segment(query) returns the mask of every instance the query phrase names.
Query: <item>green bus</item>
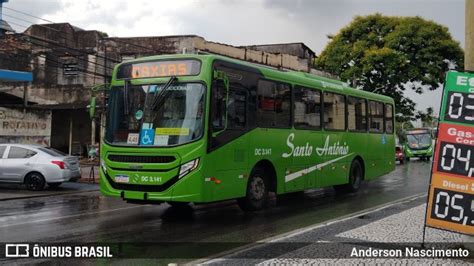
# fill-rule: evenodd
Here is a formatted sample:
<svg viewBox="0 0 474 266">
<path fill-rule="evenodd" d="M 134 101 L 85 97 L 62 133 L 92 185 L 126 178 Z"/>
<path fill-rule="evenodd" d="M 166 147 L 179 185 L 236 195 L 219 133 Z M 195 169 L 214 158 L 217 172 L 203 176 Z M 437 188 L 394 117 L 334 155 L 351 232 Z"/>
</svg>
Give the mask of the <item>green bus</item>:
<svg viewBox="0 0 474 266">
<path fill-rule="evenodd" d="M 405 132 L 406 142 L 404 146 L 404 152 L 406 160 L 408 161 L 412 158 L 416 157 L 423 161 L 425 160 L 429 161 L 433 155 L 433 145 L 432 130 L 428 128 L 417 128 Z"/>
<path fill-rule="evenodd" d="M 329 186 L 341 191 L 357 191 L 363 180 L 370 180 L 394 170 L 395 139 L 394 134 L 394 101 L 388 97 L 350 88 L 342 82 L 301 72 L 285 71 L 215 55 L 163 55 L 142 58 L 121 63 L 115 67 L 108 94 L 105 135 L 101 145 L 100 190 L 105 196 L 120 197 L 130 203 L 168 203 L 173 206 L 191 203 L 207 203 L 232 199 L 237 199 L 240 207 L 247 212 L 267 207 L 269 193 L 282 194 Z M 94 113 L 95 97 L 93 103 L 90 112 Z"/>
</svg>

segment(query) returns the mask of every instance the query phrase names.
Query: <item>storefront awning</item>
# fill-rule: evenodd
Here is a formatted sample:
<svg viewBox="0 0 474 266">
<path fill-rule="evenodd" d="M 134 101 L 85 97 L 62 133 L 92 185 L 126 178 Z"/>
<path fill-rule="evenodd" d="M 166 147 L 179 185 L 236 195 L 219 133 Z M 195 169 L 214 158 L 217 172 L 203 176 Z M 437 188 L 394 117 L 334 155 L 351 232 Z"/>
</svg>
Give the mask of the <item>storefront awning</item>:
<svg viewBox="0 0 474 266">
<path fill-rule="evenodd" d="M 0 81 L 9 81 L 28 82 L 32 82 L 33 80 L 33 76 L 32 72 L 15 71 L 9 70 L 4 70 L 0 69 Z"/>
</svg>

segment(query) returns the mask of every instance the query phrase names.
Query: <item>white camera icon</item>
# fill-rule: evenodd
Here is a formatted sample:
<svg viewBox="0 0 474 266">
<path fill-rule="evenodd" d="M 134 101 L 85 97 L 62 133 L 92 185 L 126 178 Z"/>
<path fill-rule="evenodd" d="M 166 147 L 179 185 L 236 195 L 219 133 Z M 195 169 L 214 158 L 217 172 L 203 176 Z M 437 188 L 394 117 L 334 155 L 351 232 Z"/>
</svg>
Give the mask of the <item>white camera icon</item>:
<svg viewBox="0 0 474 266">
<path fill-rule="evenodd" d="M 29 244 L 6 244 L 5 249 L 5 256 L 9 258 L 29 257 Z"/>
</svg>

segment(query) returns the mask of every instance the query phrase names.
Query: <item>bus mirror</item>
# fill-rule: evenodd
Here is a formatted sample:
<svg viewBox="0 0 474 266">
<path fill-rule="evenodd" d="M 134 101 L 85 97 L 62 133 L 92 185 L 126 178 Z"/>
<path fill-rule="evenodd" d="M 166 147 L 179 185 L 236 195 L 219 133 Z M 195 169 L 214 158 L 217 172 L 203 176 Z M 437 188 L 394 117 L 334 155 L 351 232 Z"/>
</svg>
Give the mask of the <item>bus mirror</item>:
<svg viewBox="0 0 474 266">
<path fill-rule="evenodd" d="M 96 98 L 94 95 L 92 98 L 91 96 L 90 103 L 87 107 L 89 112 L 89 115 L 91 119 L 94 119 L 95 115 L 96 105 Z"/>
</svg>

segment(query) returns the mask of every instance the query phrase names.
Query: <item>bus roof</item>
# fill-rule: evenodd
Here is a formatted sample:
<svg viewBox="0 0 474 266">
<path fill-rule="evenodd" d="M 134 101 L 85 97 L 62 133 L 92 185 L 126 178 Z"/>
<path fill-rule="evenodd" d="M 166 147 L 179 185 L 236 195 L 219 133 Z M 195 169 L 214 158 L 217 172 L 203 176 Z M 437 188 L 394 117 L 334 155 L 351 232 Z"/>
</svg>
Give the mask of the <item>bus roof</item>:
<svg viewBox="0 0 474 266">
<path fill-rule="evenodd" d="M 309 73 L 296 71 L 279 70 L 272 67 L 235 59 L 219 55 L 207 54 L 203 55 L 191 54 L 172 54 L 168 55 L 160 55 L 143 57 L 125 61 L 116 65 L 115 70 L 123 64 L 157 60 L 178 58 L 197 59 L 206 62 L 214 62 L 215 60 L 219 60 L 242 65 L 253 68 L 261 72 L 266 77 L 295 84 L 312 88 L 317 88 L 334 92 L 338 92 L 349 95 L 361 97 L 369 99 L 393 103 L 394 102 L 392 98 L 387 96 L 352 88 L 345 83 L 341 81 L 320 76 L 314 75 Z"/>
</svg>

